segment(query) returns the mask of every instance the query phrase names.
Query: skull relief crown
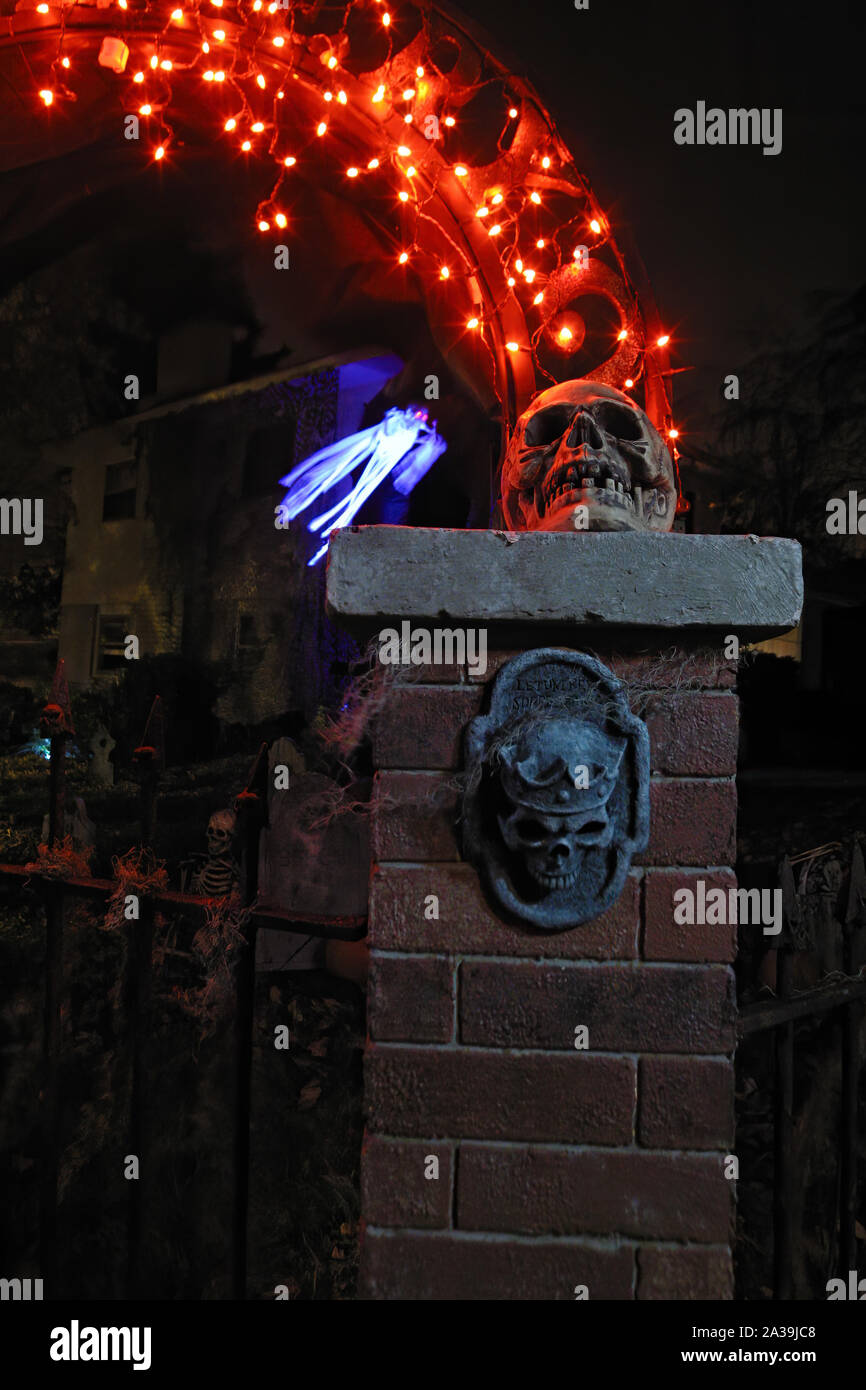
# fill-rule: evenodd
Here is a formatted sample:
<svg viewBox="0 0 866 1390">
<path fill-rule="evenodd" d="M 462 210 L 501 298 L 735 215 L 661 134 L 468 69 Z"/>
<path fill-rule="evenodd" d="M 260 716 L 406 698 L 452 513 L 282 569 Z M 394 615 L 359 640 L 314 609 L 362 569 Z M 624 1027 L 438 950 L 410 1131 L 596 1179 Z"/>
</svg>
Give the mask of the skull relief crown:
<svg viewBox="0 0 866 1390">
<path fill-rule="evenodd" d="M 506 527 L 513 530 L 669 531 L 673 525 L 677 496 L 673 463 L 665 443 L 643 410 L 624 392 L 598 382 L 580 379 L 563 382 L 542 392 L 519 419 L 505 455 L 501 483 L 501 506 Z"/>
</svg>

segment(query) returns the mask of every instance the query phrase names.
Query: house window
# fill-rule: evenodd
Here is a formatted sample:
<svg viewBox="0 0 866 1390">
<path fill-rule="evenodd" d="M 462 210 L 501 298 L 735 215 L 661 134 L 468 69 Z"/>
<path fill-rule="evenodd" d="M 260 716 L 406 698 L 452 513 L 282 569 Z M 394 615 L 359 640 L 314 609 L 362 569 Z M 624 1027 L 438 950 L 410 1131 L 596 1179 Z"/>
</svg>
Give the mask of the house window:
<svg viewBox="0 0 866 1390">
<path fill-rule="evenodd" d="M 104 673 L 114 671 L 127 664 L 124 652 L 126 636 L 133 630 L 131 624 L 132 620 L 128 614 L 100 614 L 97 635 L 95 673 Z"/>
<path fill-rule="evenodd" d="M 291 417 L 272 424 L 256 429 L 248 436 L 243 469 L 242 496 L 246 498 L 258 497 L 277 488 L 279 481 L 293 467 L 295 443 L 296 421 Z"/>
<path fill-rule="evenodd" d="M 137 465 L 135 460 L 129 460 L 119 463 L 111 464 L 106 466 L 102 521 L 109 521 L 135 518 L 136 510 Z"/>
</svg>

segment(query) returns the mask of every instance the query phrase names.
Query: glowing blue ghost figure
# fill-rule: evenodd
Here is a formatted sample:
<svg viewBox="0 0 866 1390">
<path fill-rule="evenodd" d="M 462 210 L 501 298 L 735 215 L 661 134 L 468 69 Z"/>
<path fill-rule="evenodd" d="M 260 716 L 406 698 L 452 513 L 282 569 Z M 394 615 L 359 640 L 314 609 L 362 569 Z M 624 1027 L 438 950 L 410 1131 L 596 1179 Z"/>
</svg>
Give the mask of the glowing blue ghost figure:
<svg viewBox="0 0 866 1390">
<path fill-rule="evenodd" d="M 309 522 L 307 530 L 318 533 L 324 543 L 307 565 L 315 565 L 328 550 L 328 538 L 333 530 L 349 524 L 373 491 L 393 472 L 393 486 L 404 496 L 408 495 L 448 446 L 428 422 L 427 412 L 417 408 L 390 408 L 380 423 L 338 441 L 318 451 L 299 464 L 279 482 L 288 488 L 282 510 L 287 520 L 291 520 L 362 463 L 365 467 L 348 496 Z"/>
</svg>

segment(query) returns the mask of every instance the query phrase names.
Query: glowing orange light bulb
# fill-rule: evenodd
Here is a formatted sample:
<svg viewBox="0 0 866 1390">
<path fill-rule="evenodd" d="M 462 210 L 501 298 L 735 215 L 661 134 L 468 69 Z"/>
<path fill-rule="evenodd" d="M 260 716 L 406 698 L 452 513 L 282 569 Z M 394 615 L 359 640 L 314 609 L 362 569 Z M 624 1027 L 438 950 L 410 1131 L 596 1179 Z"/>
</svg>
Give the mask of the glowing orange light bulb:
<svg viewBox="0 0 866 1390">
<path fill-rule="evenodd" d="M 293 167 L 297 162 L 296 157 L 292 156 L 286 156 L 283 161 L 285 167 Z"/>
<path fill-rule="evenodd" d="M 252 123 L 251 129 L 253 133 L 261 133 L 264 129 L 264 123 L 260 121 Z"/>
<path fill-rule="evenodd" d="M 544 292 L 539 292 L 534 298 L 533 302 L 536 306 L 542 303 L 544 299 Z"/>
<path fill-rule="evenodd" d="M 595 234 L 599 234 L 601 231 L 601 225 L 597 218 L 591 219 L 589 224 L 591 229 Z"/>
<path fill-rule="evenodd" d="M 444 118 L 444 123 L 448 128 L 453 127 L 456 123 L 455 118 L 449 115 Z"/>
<path fill-rule="evenodd" d="M 139 71 L 134 74 L 133 79 L 134 83 L 142 83 L 144 80 L 144 73 L 141 71 Z"/>
<path fill-rule="evenodd" d="M 666 346 L 670 342 L 670 337 L 668 334 L 664 334 L 657 339 L 657 346 L 662 347 Z"/>
<path fill-rule="evenodd" d="M 163 70 L 167 71 L 171 71 L 173 67 L 172 61 L 167 59 L 161 60 L 160 66 Z"/>
<path fill-rule="evenodd" d="M 489 213 L 489 209 L 485 205 L 476 209 L 476 216 L 480 218 L 488 217 Z"/>
<path fill-rule="evenodd" d="M 543 168 L 548 169 L 551 164 L 550 156 L 544 155 L 541 162 Z"/>
<path fill-rule="evenodd" d="M 287 224 L 287 218 L 285 214 L 279 211 L 275 216 L 275 221 L 280 228 L 285 228 Z"/>
<path fill-rule="evenodd" d="M 258 222 L 258 228 L 260 232 L 268 232 L 270 223 L 263 219 Z"/>
<path fill-rule="evenodd" d="M 446 280 L 450 278 L 450 270 L 447 265 L 443 265 L 440 270 L 440 278 Z"/>
<path fill-rule="evenodd" d="M 507 282 L 508 287 L 513 287 L 516 283 L 514 277 L 508 277 Z"/>
<path fill-rule="evenodd" d="M 634 382 L 632 378 L 626 378 L 625 385 L 626 389 L 630 389 L 634 386 Z"/>
<path fill-rule="evenodd" d="M 143 116 L 148 116 L 152 114 L 152 104 L 146 103 L 139 107 L 139 114 Z"/>
<path fill-rule="evenodd" d="M 536 273 L 534 269 L 526 269 L 524 272 L 524 277 L 526 281 L 530 284 L 534 281 Z"/>
<path fill-rule="evenodd" d="M 425 74 L 425 69 L 421 65 L 416 68 L 416 76 L 419 78 L 423 78 Z"/>
<path fill-rule="evenodd" d="M 518 273 L 522 273 L 523 269 L 523 263 L 522 259 L 518 258 L 515 262 L 515 267 Z"/>
<path fill-rule="evenodd" d="M 333 55 L 331 55 L 328 60 L 327 66 L 332 70 L 337 66 L 338 62 L 337 58 Z"/>
<path fill-rule="evenodd" d="M 514 119 L 518 116 L 518 112 L 517 108 L 511 106 L 508 111 L 509 118 Z"/>
<path fill-rule="evenodd" d="M 397 148 L 397 154 L 403 157 L 407 157 L 412 153 L 409 147 L 401 144 Z"/>
<path fill-rule="evenodd" d="M 501 192 L 497 192 L 492 196 L 491 202 L 495 205 L 500 204 L 503 200 L 503 195 Z"/>
<path fill-rule="evenodd" d="M 245 152 L 249 152 L 252 147 L 250 140 L 244 140 L 241 145 L 241 150 Z"/>
<path fill-rule="evenodd" d="M 380 85 L 373 94 L 371 99 L 373 103 L 379 103 L 384 99 L 385 93 L 385 89 L 383 85 Z"/>
<path fill-rule="evenodd" d="M 458 165 L 454 167 L 454 172 L 457 177 L 465 177 L 468 173 L 467 168 L 463 165 Z"/>
<path fill-rule="evenodd" d="M 391 17 L 390 13 L 386 11 L 382 17 L 382 23 L 384 27 L 389 27 L 391 22 Z"/>
<path fill-rule="evenodd" d="M 409 194 L 405 190 L 401 190 L 398 195 L 399 201 L 406 203 L 409 199 Z"/>
<path fill-rule="evenodd" d="M 216 8 L 220 8 L 223 4 L 223 0 L 211 0 L 211 2 Z"/>
<path fill-rule="evenodd" d="M 492 237 L 497 235 L 501 233 L 502 229 L 501 225 L 497 223 L 490 227 L 488 231 L 488 235 Z"/>
<path fill-rule="evenodd" d="M 164 146 L 160 145 L 154 152 L 154 158 L 157 160 L 162 160 L 165 155 L 165 150 Z"/>
<path fill-rule="evenodd" d="M 358 177 L 359 173 L 359 169 L 355 166 L 350 166 L 346 171 L 347 177 L 352 178 Z"/>
<path fill-rule="evenodd" d="M 571 341 L 573 338 L 573 333 L 571 329 L 564 325 L 559 331 L 558 336 L 559 340 L 564 343 Z"/>
<path fill-rule="evenodd" d="M 479 325 L 479 319 L 476 317 L 471 317 L 467 322 L 467 328 L 472 329 L 477 329 Z"/>
<path fill-rule="evenodd" d="M 149 63 L 152 69 L 156 69 L 159 61 L 155 54 L 150 57 Z"/>
<path fill-rule="evenodd" d="M 398 259 L 398 264 L 404 264 L 408 262 L 409 257 L 407 252 L 403 251 L 400 255 Z"/>
<path fill-rule="evenodd" d="M 374 157 L 368 163 L 367 168 L 371 170 L 379 168 L 380 163 L 379 159 Z"/>
<path fill-rule="evenodd" d="M 260 72 L 256 78 L 256 82 L 260 89 L 265 89 L 266 83 L 264 76 Z"/>
<path fill-rule="evenodd" d="M 183 9 L 178 8 L 171 12 L 171 17 L 174 21 L 178 22 L 183 20 Z"/>
<path fill-rule="evenodd" d="M 214 79 L 214 74 L 213 70 L 206 70 L 203 75 L 203 80 L 212 82 Z"/>
<path fill-rule="evenodd" d="M 202 44 L 202 53 L 208 54 L 210 50 L 210 44 L 205 40 Z"/>
<path fill-rule="evenodd" d="M 413 117 L 411 112 L 407 112 L 403 117 L 404 123 L 408 124 L 412 124 Z"/>
<path fill-rule="evenodd" d="M 679 431 L 675 428 L 671 428 L 668 432 L 670 438 L 675 439 L 679 437 Z"/>
<path fill-rule="evenodd" d="M 47 3 L 41 3 L 36 6 L 37 12 L 44 14 L 49 12 L 49 7 Z"/>
<path fill-rule="evenodd" d="M 128 0 L 118 0 L 118 7 L 125 11 L 128 7 Z"/>
<path fill-rule="evenodd" d="M 516 352 L 519 350 L 519 346 L 517 342 L 512 341 L 508 341 L 505 345 L 506 349 L 511 352 Z"/>
<path fill-rule="evenodd" d="M 217 29 L 213 31 L 214 36 L 217 40 L 221 42 L 225 40 L 226 34 L 225 30 L 221 29 Z"/>
<path fill-rule="evenodd" d="M 70 66 L 70 61 L 68 57 L 62 57 L 61 64 L 63 67 L 68 69 Z"/>
<path fill-rule="evenodd" d="M 261 10 L 263 4 L 263 0 L 254 0 L 253 6 L 253 10 L 257 12 Z"/>
<path fill-rule="evenodd" d="M 530 196 L 530 201 L 536 204 L 541 204 L 541 198 L 539 194 L 535 191 L 533 191 Z"/>
<path fill-rule="evenodd" d="M 38 92 L 40 97 L 46 106 L 50 106 L 54 100 L 54 93 L 49 89 L 42 89 Z"/>
<path fill-rule="evenodd" d="M 337 99 L 340 104 L 346 105 L 348 100 L 347 95 L 344 90 L 340 90 L 337 94 Z"/>
<path fill-rule="evenodd" d="M 284 93 L 281 89 L 277 93 L 277 99 L 281 100 L 284 99 Z"/>
<path fill-rule="evenodd" d="M 627 339 L 628 333 L 626 329 L 622 329 L 618 334 L 618 340 L 623 341 Z"/>
<path fill-rule="evenodd" d="M 316 129 L 316 133 L 319 137 L 324 136 L 328 128 L 326 123 L 323 121 L 318 124 Z"/>
<path fill-rule="evenodd" d="M 536 243 L 537 249 L 543 249 L 545 245 L 545 242 L 543 238 L 539 238 Z"/>
<path fill-rule="evenodd" d="M 285 45 L 285 41 L 284 36 L 278 35 L 273 38 L 273 45 L 279 48 L 283 47 Z"/>
<path fill-rule="evenodd" d="M 327 102 L 333 101 L 333 92 L 328 90 L 323 93 L 323 99 Z"/>
<path fill-rule="evenodd" d="M 224 130 L 227 132 L 231 132 L 236 128 L 237 122 L 235 118 L 229 118 L 224 125 Z"/>
</svg>

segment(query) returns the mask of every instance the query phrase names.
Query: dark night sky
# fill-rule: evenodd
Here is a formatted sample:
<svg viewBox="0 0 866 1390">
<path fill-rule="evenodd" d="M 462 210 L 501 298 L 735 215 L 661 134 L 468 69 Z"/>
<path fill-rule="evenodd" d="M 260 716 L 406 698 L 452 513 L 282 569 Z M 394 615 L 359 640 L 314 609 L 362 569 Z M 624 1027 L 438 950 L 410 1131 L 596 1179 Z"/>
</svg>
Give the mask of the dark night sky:
<svg viewBox="0 0 866 1390">
<path fill-rule="evenodd" d="M 863 6 L 828 0 L 824 3 L 734 0 L 711 4 L 697 0 L 590 0 L 589 11 L 575 11 L 571 0 L 462 0 L 460 8 L 505 44 L 517 68 L 532 79 L 618 230 L 627 225 L 646 267 L 663 318 L 680 346 L 679 364 L 695 368 L 676 380 L 677 421 L 700 441 L 712 410 L 721 406 L 720 387 L 726 373 L 739 370 L 750 354 L 750 333 L 765 343 L 767 334 L 798 324 L 808 296 L 855 289 L 864 279 L 864 245 L 853 229 L 864 164 Z M 765 156 L 757 147 L 682 147 L 673 143 L 674 111 L 680 106 L 694 108 L 698 100 L 722 107 L 783 107 L 783 149 L 778 156 Z"/>
</svg>

